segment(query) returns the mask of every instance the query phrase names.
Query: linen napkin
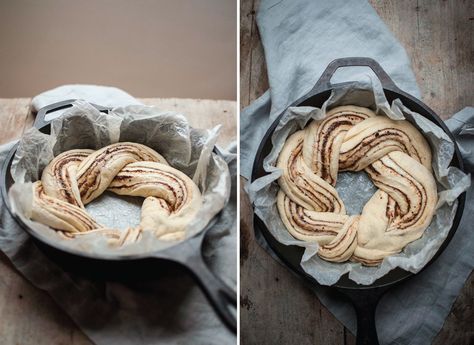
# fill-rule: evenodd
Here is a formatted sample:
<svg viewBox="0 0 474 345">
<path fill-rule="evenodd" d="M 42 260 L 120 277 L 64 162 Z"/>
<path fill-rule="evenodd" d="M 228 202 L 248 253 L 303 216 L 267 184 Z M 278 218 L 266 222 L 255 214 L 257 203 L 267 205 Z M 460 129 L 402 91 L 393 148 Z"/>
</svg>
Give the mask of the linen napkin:
<svg viewBox="0 0 474 345">
<path fill-rule="evenodd" d="M 168 268 L 163 271 L 159 281 L 132 285 L 112 282 L 94 282 L 65 272 L 47 258 L 35 245 L 26 233 L 13 220 L 0 199 L 0 250 L 6 254 L 17 269 L 34 285 L 47 292 L 93 342 L 99 345 L 172 344 L 236 344 L 236 338 L 221 322 L 196 284 L 184 271 Z M 237 235 L 236 212 L 237 152 L 235 142 L 226 150 L 221 150 L 229 166 L 232 182 L 232 188 L 230 200 L 217 224 L 206 235 L 203 247 L 203 255 L 213 272 L 231 287 L 236 288 L 236 251 Z M 97 86 L 67 86 L 42 94 L 34 99 L 34 107 L 39 107 L 66 99 L 79 98 L 105 106 L 114 106 L 113 98 L 117 97 L 118 105 L 141 103 L 120 89 Z M 14 143 L 0 146 L 0 166 L 11 147 Z M 8 227 L 8 235 L 4 231 Z"/>
<path fill-rule="evenodd" d="M 379 62 L 400 88 L 416 97 L 420 94 L 405 51 L 370 5 L 364 1 L 326 1 L 298 0 L 292 1 L 262 0 L 257 16 L 257 22 L 265 53 L 270 89 L 241 113 L 241 174 L 249 179 L 257 147 L 270 124 L 290 104 L 310 91 L 330 61 L 340 57 L 359 56 L 370 57 Z M 432 266 L 402 285 L 388 292 L 382 299 L 377 310 L 377 328 L 380 342 L 384 344 L 429 344 L 441 328 L 460 290 L 473 268 L 474 239 L 468 225 L 474 223 L 473 186 L 468 192 L 464 216 L 454 238 L 446 250 Z M 474 161 L 472 151 L 474 142 L 474 110 L 469 108 L 457 114 L 448 123 L 463 147 L 462 151 L 467 163 L 467 168 L 472 168 Z M 320 300 L 351 332 L 355 333 L 355 313 L 349 304 L 336 298 L 325 287 L 315 287 L 314 290 Z M 360 68 L 346 68 L 337 72 L 331 82 L 364 80 L 367 73 Z M 271 252 L 264 242 L 259 243 Z"/>
<path fill-rule="evenodd" d="M 275 118 L 293 102 L 311 90 L 329 63 L 336 58 L 361 56 L 375 59 L 401 89 L 419 98 L 420 93 L 405 50 L 394 37 L 370 5 L 366 1 L 352 0 L 348 1 L 342 0 L 327 1 L 317 0 L 262 0 L 257 16 L 257 22 L 265 54 L 270 87 L 268 91 L 241 113 L 241 175 L 249 179 L 254 156 L 261 140 L 266 131 Z M 372 73 L 368 68 L 358 67 L 338 69 L 332 80 L 333 83 L 356 80 L 363 81 Z"/>
</svg>

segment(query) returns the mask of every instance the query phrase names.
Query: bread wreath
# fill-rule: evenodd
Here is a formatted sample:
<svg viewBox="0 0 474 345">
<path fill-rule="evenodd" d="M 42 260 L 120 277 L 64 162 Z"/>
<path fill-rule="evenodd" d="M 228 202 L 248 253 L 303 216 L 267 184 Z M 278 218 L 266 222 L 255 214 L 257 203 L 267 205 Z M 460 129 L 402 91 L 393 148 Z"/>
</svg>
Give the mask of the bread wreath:
<svg viewBox="0 0 474 345">
<path fill-rule="evenodd" d="M 121 245 L 136 241 L 142 231 L 151 231 L 159 238 L 165 240 L 183 239 L 185 229 L 195 216 L 201 205 L 201 194 L 196 184 L 185 174 L 171 167 L 162 156 L 148 147 L 137 143 L 121 142 L 96 150 L 72 150 L 64 152 L 53 159 L 43 171 L 41 180 L 33 183 L 33 203 L 31 219 L 57 230 L 68 238 L 91 233 L 101 233 Z M 139 196 L 145 198 L 142 208 L 140 226 L 122 231 L 107 228 L 97 223 L 86 211 L 84 206 L 102 194 L 106 190 L 122 195 Z"/>
<path fill-rule="evenodd" d="M 409 243 L 421 237 L 433 217 L 437 201 L 437 186 L 431 168 L 431 151 L 428 143 L 418 130 L 407 120 L 396 121 L 384 116 L 378 116 L 370 109 L 353 106 L 340 106 L 329 111 L 324 119 L 318 121 L 314 120 L 304 129 L 296 132 L 288 138 L 278 158 L 277 165 L 283 172 L 278 181 L 280 188 L 277 198 L 277 204 L 280 216 L 286 228 L 295 238 L 305 241 L 319 243 L 318 255 L 325 260 L 334 262 L 355 261 L 368 266 L 376 266 L 387 256 L 399 252 Z M 335 188 L 338 171 L 362 171 L 366 172 L 378 189 L 362 210 L 360 215 L 347 216 L 343 203 Z"/>
</svg>

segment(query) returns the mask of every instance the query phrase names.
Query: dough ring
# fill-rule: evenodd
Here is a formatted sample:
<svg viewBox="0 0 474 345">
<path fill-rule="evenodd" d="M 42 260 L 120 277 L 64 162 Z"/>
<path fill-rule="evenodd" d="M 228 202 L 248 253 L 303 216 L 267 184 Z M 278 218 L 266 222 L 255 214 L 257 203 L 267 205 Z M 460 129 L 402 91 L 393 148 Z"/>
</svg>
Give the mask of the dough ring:
<svg viewBox="0 0 474 345">
<path fill-rule="evenodd" d="M 152 232 L 161 240 L 179 240 L 184 238 L 186 227 L 194 218 L 201 205 L 201 194 L 196 184 L 185 174 L 169 166 L 165 159 L 155 151 L 143 145 L 129 142 L 122 142 L 107 146 L 96 151 L 90 150 L 72 150 L 64 152 L 53 159 L 44 170 L 40 181 L 33 183 L 33 203 L 31 219 L 57 230 L 62 237 L 67 238 L 100 234 L 106 237 L 113 245 L 120 246 L 137 241 L 142 231 Z M 102 194 L 106 189 L 120 195 L 140 196 L 145 198 L 142 208 L 140 226 L 123 231 L 107 228 L 97 223 L 86 211 L 84 206 Z"/>
<path fill-rule="evenodd" d="M 425 139 L 410 122 L 392 120 L 385 116 L 378 116 L 370 109 L 353 106 L 342 106 L 331 109 L 323 120 L 313 121 L 304 129 L 296 132 L 288 138 L 278 158 L 277 165 L 283 172 L 278 181 L 280 188 L 277 198 L 277 204 L 280 216 L 286 228 L 296 238 L 304 241 L 320 243 L 318 254 L 324 260 L 335 262 L 354 261 L 367 266 L 376 266 L 387 256 L 401 251 L 407 244 L 420 238 L 432 219 L 437 201 L 437 187 L 431 168 L 431 150 Z M 353 216 L 346 215 L 345 207 L 335 188 L 338 171 L 362 171 L 366 172 L 378 189 L 362 210 L 362 214 Z"/>
</svg>

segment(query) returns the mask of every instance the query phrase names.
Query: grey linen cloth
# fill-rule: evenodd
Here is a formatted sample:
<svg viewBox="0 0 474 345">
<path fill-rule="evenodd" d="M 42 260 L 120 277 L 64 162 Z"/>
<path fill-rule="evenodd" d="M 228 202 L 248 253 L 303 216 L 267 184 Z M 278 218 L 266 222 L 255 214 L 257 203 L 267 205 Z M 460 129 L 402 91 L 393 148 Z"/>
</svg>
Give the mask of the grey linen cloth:
<svg viewBox="0 0 474 345">
<path fill-rule="evenodd" d="M 241 113 L 241 173 L 244 177 L 249 178 L 258 145 L 269 126 L 282 111 L 293 102 L 310 91 L 330 61 L 337 58 L 352 56 L 372 57 L 379 62 L 400 88 L 416 97 L 420 95 L 408 58 L 403 48 L 390 32 L 371 6 L 364 1 L 327 1 L 297 0 L 293 1 L 263 0 L 257 16 L 257 22 L 264 48 L 270 85 L 270 89 Z M 381 344 L 429 344 L 441 328 L 456 298 L 473 268 L 474 238 L 470 232 L 470 224 L 474 223 L 473 186 L 468 190 L 464 216 L 454 238 L 443 254 L 427 269 L 401 285 L 389 291 L 381 300 L 377 310 L 377 328 Z M 469 172 L 474 166 L 474 109 L 466 108 L 446 123 L 454 133 L 461 148 Z M 314 291 L 323 304 L 352 332 L 356 330 L 355 313 L 349 304 L 324 287 L 315 286 Z M 335 83 L 344 81 L 363 80 L 367 73 L 359 68 L 345 68 L 331 80 Z M 260 244 L 272 254 L 262 239 L 258 237 Z"/>
<path fill-rule="evenodd" d="M 127 284 L 91 281 L 65 272 L 47 258 L 36 246 L 26 233 L 13 220 L 0 197 L 0 250 L 6 254 L 19 272 L 34 285 L 47 292 L 93 342 L 99 345 L 172 344 L 236 344 L 236 338 L 222 323 L 192 278 L 182 270 L 169 268 L 161 270 L 157 267 L 161 274 L 159 281 L 145 283 Z M 235 290 L 237 281 L 236 250 L 237 237 L 236 184 L 237 166 L 236 145 L 232 144 L 227 151 L 222 150 L 230 170 L 232 181 L 232 188 L 230 200 L 217 224 L 206 235 L 203 247 L 203 254 L 212 271 Z M 2 165 L 6 154 L 14 143 L 0 146 L 0 165 Z M 70 98 L 84 97 L 80 89 L 76 91 L 67 90 Z M 68 97 L 57 93 L 51 101 L 55 102 Z M 114 105 L 109 98 L 107 105 Z M 99 86 L 95 91 L 102 91 Z M 39 98 L 38 105 L 43 101 Z"/>
<path fill-rule="evenodd" d="M 377 60 L 401 89 L 417 97 L 420 93 L 406 53 L 401 45 L 393 36 L 371 6 L 363 0 L 350 1 L 342 0 L 327 1 L 317 0 L 262 0 L 257 16 L 257 22 L 265 54 L 270 89 L 241 113 L 241 176 L 249 177 L 255 154 L 259 144 L 267 129 L 277 116 L 292 103 L 312 89 L 328 64 L 336 58 L 349 57 L 369 57 Z M 339 69 L 332 80 L 333 83 L 355 80 L 366 80 L 368 74 L 372 74 L 368 68 L 357 67 Z"/>
</svg>

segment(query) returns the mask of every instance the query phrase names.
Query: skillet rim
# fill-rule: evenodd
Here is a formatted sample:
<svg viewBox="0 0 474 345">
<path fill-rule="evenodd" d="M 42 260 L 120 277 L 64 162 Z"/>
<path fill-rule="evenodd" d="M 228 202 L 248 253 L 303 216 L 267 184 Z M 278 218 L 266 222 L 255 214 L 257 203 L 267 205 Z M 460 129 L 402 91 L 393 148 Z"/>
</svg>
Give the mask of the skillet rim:
<svg viewBox="0 0 474 345">
<path fill-rule="evenodd" d="M 465 203 L 466 196 L 466 192 L 462 192 L 457 199 L 458 203 L 455 216 L 450 229 L 444 241 L 430 260 L 419 272 L 415 273 L 409 272 L 397 267 L 375 281 L 371 284 L 367 285 L 361 285 L 348 278 L 349 273 L 344 274 L 336 283 L 327 287 L 335 287 L 345 290 L 361 290 L 378 288 L 390 286 L 400 282 L 412 276 L 420 273 L 431 265 L 444 251 L 452 239 L 461 221 Z M 271 138 L 275 129 L 286 111 L 289 107 L 311 105 L 306 103 L 311 102 L 312 98 L 321 97 L 334 89 L 357 83 L 352 81 L 350 82 L 338 83 L 327 86 L 319 90 L 314 89 L 294 102 L 279 115 L 272 123 L 266 132 L 260 143 L 256 153 L 250 179 L 250 182 L 254 182 L 258 178 L 268 174 L 263 168 L 263 162 L 266 157 L 262 157 L 264 149 L 268 142 L 272 147 Z M 258 231 L 264 237 L 265 241 L 270 248 L 287 267 L 293 272 L 314 284 L 325 286 L 318 283 L 317 280 L 304 271 L 299 264 L 295 266 L 288 257 L 291 256 L 281 252 L 278 248 L 283 247 L 294 253 L 298 250 L 297 256 L 301 257 L 304 248 L 293 245 L 289 246 L 280 243 L 275 239 L 262 220 L 254 213 L 254 231 L 258 236 Z M 405 98 L 419 106 L 426 114 L 420 113 L 420 115 L 435 123 L 448 135 L 454 145 L 454 151 L 450 166 L 455 166 L 465 173 L 464 165 L 460 151 L 456 141 L 453 135 L 444 122 L 433 110 L 420 100 L 405 92 L 397 87 L 382 86 L 385 96 L 388 92 L 394 94 L 401 100 Z M 264 175 L 260 174 L 260 170 L 264 172 Z"/>
<path fill-rule="evenodd" d="M 179 261 L 177 255 L 171 255 L 170 250 L 191 245 L 196 241 L 201 242 L 205 235 L 216 223 L 220 219 L 223 210 L 220 210 L 205 226 L 201 231 L 181 241 L 159 250 L 153 250 L 142 253 L 138 253 L 119 255 L 106 255 L 95 253 L 88 253 L 77 249 L 64 246 L 59 242 L 45 240 L 46 237 L 30 228 L 13 210 L 9 200 L 9 191 L 13 183 L 7 187 L 7 179 L 12 179 L 10 169 L 15 155 L 21 139 L 11 147 L 0 169 L 0 177 L 1 181 L 0 192 L 4 205 L 10 215 L 19 226 L 36 240 L 47 247 L 51 247 L 64 253 L 85 259 L 117 262 L 120 261 L 130 261 L 141 260 L 149 258 L 165 259 Z M 44 116 L 49 113 L 48 108 L 56 105 L 55 111 L 71 107 L 74 100 L 66 100 L 46 106 L 38 111 L 34 126 L 38 131 L 50 133 L 51 121 L 45 121 Z M 111 108 L 105 107 L 91 103 L 89 103 L 101 112 L 108 112 Z M 214 146 L 213 153 L 222 158 L 218 149 Z"/>
</svg>

